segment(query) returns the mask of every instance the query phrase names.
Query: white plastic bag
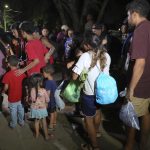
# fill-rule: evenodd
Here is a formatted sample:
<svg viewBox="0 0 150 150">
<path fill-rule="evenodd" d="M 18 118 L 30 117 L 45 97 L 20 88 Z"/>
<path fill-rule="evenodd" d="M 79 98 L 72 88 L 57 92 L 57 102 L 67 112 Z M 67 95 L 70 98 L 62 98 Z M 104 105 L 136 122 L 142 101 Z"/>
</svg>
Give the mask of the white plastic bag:
<svg viewBox="0 0 150 150">
<path fill-rule="evenodd" d="M 9 108 L 8 95 L 4 93 L 2 95 L 3 99 L 2 104 L 2 111 L 6 113 L 9 113 Z"/>
<path fill-rule="evenodd" d="M 64 83 L 64 81 L 62 81 L 60 85 L 59 85 L 55 91 L 54 95 L 56 103 L 56 107 L 60 109 L 61 110 L 65 108 L 65 103 L 64 102 L 60 96 L 61 89 Z"/>
<path fill-rule="evenodd" d="M 132 127 L 138 130 L 140 130 L 139 121 L 139 120 L 135 112 L 133 105 L 129 100 L 127 103 L 128 104 L 123 105 L 120 111 L 120 112 L 119 116 L 121 120 L 122 120 L 124 124 L 130 127 Z"/>
<path fill-rule="evenodd" d="M 7 96 L 4 92 L 2 95 L 3 99 L 2 106 L 3 107 L 7 109 L 8 109 L 9 102 L 8 101 L 8 94 Z"/>
</svg>

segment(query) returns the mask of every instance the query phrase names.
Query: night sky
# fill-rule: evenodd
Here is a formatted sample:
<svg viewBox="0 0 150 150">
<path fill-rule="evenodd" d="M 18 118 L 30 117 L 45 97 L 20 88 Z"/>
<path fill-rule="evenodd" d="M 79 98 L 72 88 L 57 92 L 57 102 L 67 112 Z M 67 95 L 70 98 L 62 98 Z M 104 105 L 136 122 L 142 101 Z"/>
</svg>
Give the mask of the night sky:
<svg viewBox="0 0 150 150">
<path fill-rule="evenodd" d="M 4 4 L 8 4 L 10 9 L 12 9 L 15 11 L 19 11 L 18 13 L 12 12 L 14 20 L 16 21 L 31 20 L 33 21 L 38 20 L 51 25 L 51 26 L 55 26 L 55 24 L 59 19 L 59 14 L 53 2 L 53 0 L 5 0 L 4 3 Z M 126 16 L 126 12 L 125 7 L 128 2 L 132 0 L 109 0 L 109 2 L 105 10 L 105 12 L 103 18 L 103 22 L 106 24 L 118 26 L 121 24 Z M 96 13 L 93 6 L 93 8 L 92 9 L 92 6 L 90 11 L 96 19 Z M 83 0 L 79 0 L 80 5 L 79 3 L 78 5 L 79 7 L 83 4 Z M 92 3 L 92 0 L 91 1 Z"/>
</svg>

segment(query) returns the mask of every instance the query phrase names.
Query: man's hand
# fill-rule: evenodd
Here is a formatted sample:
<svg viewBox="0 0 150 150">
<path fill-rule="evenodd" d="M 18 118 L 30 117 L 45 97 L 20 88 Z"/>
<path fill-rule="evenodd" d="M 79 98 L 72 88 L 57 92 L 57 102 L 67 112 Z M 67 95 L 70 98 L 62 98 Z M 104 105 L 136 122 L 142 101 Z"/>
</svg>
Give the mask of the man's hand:
<svg viewBox="0 0 150 150">
<path fill-rule="evenodd" d="M 133 98 L 134 90 L 130 89 L 127 89 L 126 99 L 127 98 L 130 102 L 131 100 L 132 96 Z"/>
<path fill-rule="evenodd" d="M 16 76 L 19 76 L 25 73 L 24 69 L 19 69 L 15 71 Z"/>
</svg>

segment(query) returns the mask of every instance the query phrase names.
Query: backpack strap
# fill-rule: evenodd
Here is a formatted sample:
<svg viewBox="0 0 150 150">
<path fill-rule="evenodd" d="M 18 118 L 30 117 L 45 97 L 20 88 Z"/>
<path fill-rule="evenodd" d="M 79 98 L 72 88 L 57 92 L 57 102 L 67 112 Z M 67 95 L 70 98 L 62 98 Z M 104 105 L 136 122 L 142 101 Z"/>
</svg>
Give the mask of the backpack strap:
<svg viewBox="0 0 150 150">
<path fill-rule="evenodd" d="M 92 87 L 87 77 L 87 81 L 89 85 L 92 92 L 95 93 L 95 91 L 93 91 Z M 96 66 L 98 69 L 100 71 L 98 77 L 102 71 L 101 71 L 97 65 L 96 63 Z M 88 72 L 89 72 L 89 71 L 88 70 Z"/>
<path fill-rule="evenodd" d="M 87 81 L 89 85 L 92 92 L 95 93 L 95 91 L 93 91 L 92 87 L 87 77 Z"/>
</svg>

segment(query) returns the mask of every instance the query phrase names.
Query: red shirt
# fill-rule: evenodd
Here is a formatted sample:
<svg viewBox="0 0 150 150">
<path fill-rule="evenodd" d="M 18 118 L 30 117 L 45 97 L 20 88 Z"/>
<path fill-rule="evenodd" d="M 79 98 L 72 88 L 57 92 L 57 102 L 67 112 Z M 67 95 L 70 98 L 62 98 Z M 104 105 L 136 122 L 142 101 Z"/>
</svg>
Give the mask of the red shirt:
<svg viewBox="0 0 150 150">
<path fill-rule="evenodd" d="M 11 103 L 20 101 L 22 97 L 22 83 L 23 79 L 27 76 L 25 74 L 19 75 L 21 76 L 16 76 L 15 73 L 16 70 L 12 70 L 8 72 L 4 75 L 2 82 L 5 84 L 8 84 L 8 101 L 11 102 Z"/>
<path fill-rule="evenodd" d="M 146 20 L 146 21 L 141 22 L 136 28 L 133 35 L 133 39 L 131 47 L 131 59 L 134 60 L 142 58 L 145 59 L 145 66 L 144 71 L 136 87 L 135 86 L 134 96 L 140 98 L 150 98 L 150 65 L 150 22 Z"/>
<path fill-rule="evenodd" d="M 41 41 L 37 39 L 29 41 L 28 41 L 26 45 L 26 51 L 28 59 L 27 65 L 28 64 L 29 64 L 35 59 L 39 59 L 39 64 L 38 64 L 34 67 L 29 70 L 28 71 L 28 75 L 30 75 L 34 73 L 40 73 L 40 69 L 44 66 L 46 65 L 44 58 L 46 53 L 48 52 L 47 48 L 43 45 Z"/>
</svg>

